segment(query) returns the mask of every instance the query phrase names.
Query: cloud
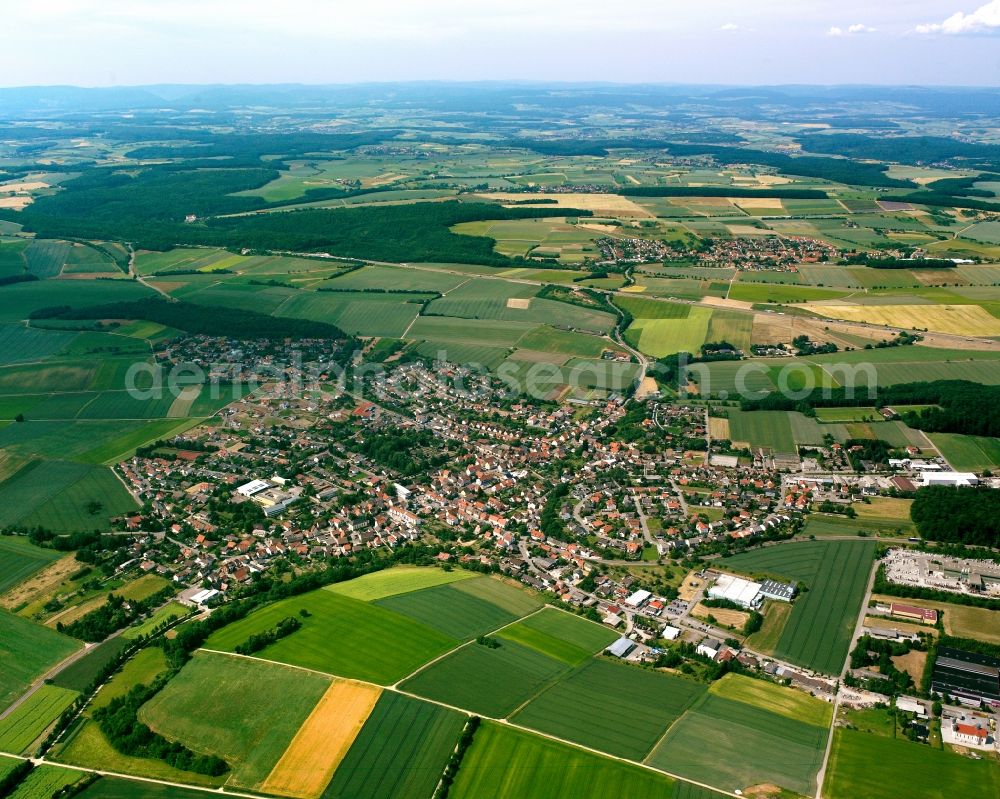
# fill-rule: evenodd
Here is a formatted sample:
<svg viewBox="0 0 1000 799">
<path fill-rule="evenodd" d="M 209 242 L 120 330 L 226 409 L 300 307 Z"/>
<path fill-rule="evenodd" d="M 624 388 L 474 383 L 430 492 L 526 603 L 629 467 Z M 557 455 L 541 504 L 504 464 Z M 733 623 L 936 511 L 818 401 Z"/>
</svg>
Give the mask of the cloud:
<svg viewBox="0 0 1000 799">
<path fill-rule="evenodd" d="M 846 29 L 838 26 L 833 26 L 828 30 L 827 35 L 837 37 L 848 35 L 866 34 L 875 32 L 875 28 L 859 23 L 849 25 Z"/>
<path fill-rule="evenodd" d="M 720 26 L 719 31 L 735 31 L 739 30 L 739 26 L 734 23 L 727 23 Z"/>
<path fill-rule="evenodd" d="M 952 35 L 1000 33 L 1000 0 L 992 0 L 969 13 L 960 11 L 956 12 L 942 22 L 917 25 L 915 31 L 919 34 L 939 34 Z"/>
</svg>

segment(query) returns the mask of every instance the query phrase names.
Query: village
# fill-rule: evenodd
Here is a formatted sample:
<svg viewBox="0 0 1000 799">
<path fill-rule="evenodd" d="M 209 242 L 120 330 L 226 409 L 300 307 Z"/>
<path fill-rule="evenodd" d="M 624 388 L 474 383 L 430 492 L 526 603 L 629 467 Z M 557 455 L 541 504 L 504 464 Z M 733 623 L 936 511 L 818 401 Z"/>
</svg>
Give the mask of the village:
<svg viewBox="0 0 1000 799">
<path fill-rule="evenodd" d="M 234 351 L 225 341 L 186 339 L 161 355 L 166 364 L 196 360 L 216 378 L 254 377 L 249 389 L 216 417 L 177 437 L 145 448 L 116 468 L 144 510 L 119 521 L 120 530 L 136 537 L 124 566 L 169 577 L 189 604 L 204 608 L 236 596 L 262 574 L 303 572 L 363 550 L 392 551 L 412 541 L 432 545 L 443 565 L 460 564 L 507 575 L 612 628 L 621 636 L 607 653 L 632 663 L 663 664 L 680 660 L 694 671 L 737 664 L 832 702 L 838 697 L 838 679 L 753 650 L 747 633 L 760 624 L 764 603 L 791 603 L 799 590 L 794 583 L 749 580 L 728 572 L 718 555 L 801 536 L 811 513 L 849 511 L 853 505 L 919 483 L 928 463 L 914 458 L 877 474 L 858 468 L 834 441 L 790 463 L 768 454 L 732 450 L 731 442 L 713 439 L 705 405 L 657 401 L 628 405 L 616 398 L 575 406 L 492 395 L 493 380 L 455 366 L 412 361 L 393 364 L 375 379 L 332 391 L 327 364 L 290 359 L 288 352 L 247 344 Z M 855 682 L 859 706 L 878 701 L 879 693 L 865 689 L 863 670 Z M 897 640 L 899 629 L 888 623 L 858 633 Z M 248 356 L 262 362 L 249 369 L 225 365 Z"/>
</svg>

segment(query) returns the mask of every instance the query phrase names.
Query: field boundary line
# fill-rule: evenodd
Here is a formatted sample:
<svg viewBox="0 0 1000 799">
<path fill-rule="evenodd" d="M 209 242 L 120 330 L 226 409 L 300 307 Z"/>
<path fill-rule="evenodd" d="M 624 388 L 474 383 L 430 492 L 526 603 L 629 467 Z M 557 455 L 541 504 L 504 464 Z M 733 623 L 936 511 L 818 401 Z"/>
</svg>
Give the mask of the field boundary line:
<svg viewBox="0 0 1000 799">
<path fill-rule="evenodd" d="M 115 777 L 130 781 L 154 784 L 215 794 L 240 797 L 244 799 L 261 799 L 261 795 L 233 791 L 223 786 L 215 788 L 201 785 L 182 783 L 107 770 L 81 766 L 48 759 L 23 756 L 5 752 L 0 752 L 0 756 L 7 757 L 21 761 L 30 761 L 34 766 L 45 765 L 80 772 L 94 774 L 103 777 Z"/>
<path fill-rule="evenodd" d="M 429 698 L 402 689 L 395 685 L 381 685 L 370 681 L 344 677 L 314 669 L 252 656 L 204 648 L 200 648 L 199 651 L 265 662 L 341 680 L 374 686 L 409 698 L 431 704 L 460 713 L 468 717 L 474 716 L 534 735 L 602 757 L 632 765 L 670 778 L 680 782 L 689 783 L 723 796 L 740 797 L 738 794 L 661 769 L 643 762 L 615 755 L 569 740 L 553 735 L 501 718 L 475 713 L 467 709 Z M 238 794 L 225 791 L 227 795 L 241 796 L 250 799 L 260 799 L 260 797 L 247 794 Z M 473 642 L 465 643 L 446 654 L 456 651 Z M 528 618 L 544 609 L 546 606 L 522 618 Z M 219 794 L 221 789 L 201 789 Z M 517 623 L 519 619 L 498 629 L 494 632 Z M 186 787 L 182 784 L 170 783 L 165 784 Z M 80 768 L 82 770 L 100 772 L 96 770 Z M 149 778 L 145 781 L 157 782 Z"/>
<path fill-rule="evenodd" d="M 395 689 L 403 682 L 410 679 L 441 660 L 460 650 L 476 642 L 476 637 L 460 644 L 447 652 L 422 665 L 409 674 L 388 687 Z M 507 628 L 539 613 L 549 605 L 546 604 L 531 613 L 507 623 L 499 627 L 482 634 L 484 636 L 494 635 Z"/>
</svg>

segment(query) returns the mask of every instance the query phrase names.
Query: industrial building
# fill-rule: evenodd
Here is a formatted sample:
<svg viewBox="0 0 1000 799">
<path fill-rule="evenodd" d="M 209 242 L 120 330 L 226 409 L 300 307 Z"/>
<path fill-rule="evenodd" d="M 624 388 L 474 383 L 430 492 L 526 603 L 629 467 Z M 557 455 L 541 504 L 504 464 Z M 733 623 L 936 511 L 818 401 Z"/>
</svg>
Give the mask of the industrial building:
<svg viewBox="0 0 1000 799">
<path fill-rule="evenodd" d="M 973 473 L 965 472 L 943 471 L 924 471 L 921 475 L 920 485 L 923 487 L 935 485 L 940 485 L 962 487 L 969 487 L 978 485 L 978 477 Z"/>
<path fill-rule="evenodd" d="M 721 599 L 730 601 L 746 608 L 758 608 L 763 600 L 761 591 L 762 585 L 733 575 L 721 574 L 713 586 L 709 589 L 708 594 L 711 599 Z"/>
<path fill-rule="evenodd" d="M 760 590 L 764 598 L 780 601 L 791 602 L 795 595 L 796 591 L 796 586 L 792 584 L 780 582 L 768 579 L 762 582 Z"/>
</svg>

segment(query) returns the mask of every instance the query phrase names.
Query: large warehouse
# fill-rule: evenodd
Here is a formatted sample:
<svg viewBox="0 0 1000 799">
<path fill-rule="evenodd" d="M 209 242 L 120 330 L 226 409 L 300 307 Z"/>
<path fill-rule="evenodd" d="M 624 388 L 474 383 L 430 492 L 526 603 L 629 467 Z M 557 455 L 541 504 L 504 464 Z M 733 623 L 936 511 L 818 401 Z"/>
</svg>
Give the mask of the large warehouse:
<svg viewBox="0 0 1000 799">
<path fill-rule="evenodd" d="M 761 604 L 763 597 L 761 593 L 762 585 L 733 575 L 721 574 L 708 592 L 709 597 L 713 599 L 725 599 L 747 608 L 756 608 Z"/>
</svg>

